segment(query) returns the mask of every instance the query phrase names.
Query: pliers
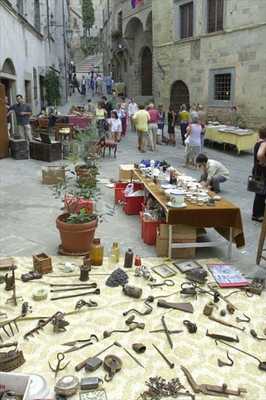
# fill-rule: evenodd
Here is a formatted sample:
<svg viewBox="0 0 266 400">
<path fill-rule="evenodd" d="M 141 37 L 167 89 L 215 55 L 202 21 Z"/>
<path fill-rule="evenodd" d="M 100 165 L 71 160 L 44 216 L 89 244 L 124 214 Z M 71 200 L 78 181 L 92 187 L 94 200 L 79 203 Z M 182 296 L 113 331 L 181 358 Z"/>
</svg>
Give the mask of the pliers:
<svg viewBox="0 0 266 400">
<path fill-rule="evenodd" d="M 81 349 L 94 343 L 99 341 L 98 337 L 96 335 L 92 334 L 89 339 L 82 339 L 69 342 L 62 344 L 64 346 L 72 346 L 71 348 L 65 351 L 64 350 L 64 354 L 76 351 Z M 79 346 L 78 347 L 78 343 L 84 343 Z M 95 341 L 92 340 L 94 339 Z"/>
</svg>

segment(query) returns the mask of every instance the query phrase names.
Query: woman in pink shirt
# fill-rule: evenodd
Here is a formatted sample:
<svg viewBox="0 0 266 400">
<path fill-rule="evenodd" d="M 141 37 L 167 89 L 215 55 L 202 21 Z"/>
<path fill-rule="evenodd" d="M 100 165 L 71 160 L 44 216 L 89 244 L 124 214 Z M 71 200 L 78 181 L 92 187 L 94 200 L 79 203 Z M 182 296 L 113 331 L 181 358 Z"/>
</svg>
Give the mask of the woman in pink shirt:
<svg viewBox="0 0 266 400">
<path fill-rule="evenodd" d="M 155 151 L 156 149 L 157 137 L 158 127 L 158 123 L 160 119 L 160 115 L 158 110 L 155 108 L 154 104 L 150 103 L 147 109 L 147 110 L 150 116 L 149 127 L 148 133 L 148 137 L 150 145 L 152 151 Z"/>
</svg>

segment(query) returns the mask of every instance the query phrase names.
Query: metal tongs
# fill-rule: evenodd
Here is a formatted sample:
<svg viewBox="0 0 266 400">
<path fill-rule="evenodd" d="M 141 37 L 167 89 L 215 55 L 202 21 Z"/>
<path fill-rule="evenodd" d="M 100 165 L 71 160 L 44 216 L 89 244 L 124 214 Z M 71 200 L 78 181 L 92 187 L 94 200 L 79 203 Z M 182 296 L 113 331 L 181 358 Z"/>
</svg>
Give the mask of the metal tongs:
<svg viewBox="0 0 266 400">
<path fill-rule="evenodd" d="M 93 334 L 87 339 L 82 339 L 69 342 L 62 344 L 64 346 L 71 346 L 71 348 L 65 351 L 64 350 L 64 354 L 76 351 L 81 349 L 94 343 L 99 341 L 97 336 Z M 78 344 L 81 343 L 81 344 L 79 347 Z M 92 340 L 94 339 L 95 341 Z"/>
</svg>

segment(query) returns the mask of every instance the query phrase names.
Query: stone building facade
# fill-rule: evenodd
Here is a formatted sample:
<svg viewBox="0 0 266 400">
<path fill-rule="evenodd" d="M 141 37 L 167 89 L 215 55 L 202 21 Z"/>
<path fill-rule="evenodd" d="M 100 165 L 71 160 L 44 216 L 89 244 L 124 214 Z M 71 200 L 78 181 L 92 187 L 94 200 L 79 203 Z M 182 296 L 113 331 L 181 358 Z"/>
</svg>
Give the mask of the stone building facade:
<svg viewBox="0 0 266 400">
<path fill-rule="evenodd" d="M 133 10 L 130 0 L 113 0 L 109 12 L 109 27 L 110 41 L 106 46 L 111 48 L 104 64 L 107 71 L 107 59 L 115 79 L 125 81 L 128 95 L 146 99 L 153 96 L 157 104 L 162 103 L 167 108 L 171 102 L 177 110 L 183 104 L 202 103 L 211 116 L 224 120 L 228 119 L 228 111 L 232 105 L 237 105 L 242 116 L 250 125 L 257 125 L 265 122 L 266 100 L 266 41 L 266 1 L 260 0 L 174 0 L 143 0 L 141 4 Z"/>
<path fill-rule="evenodd" d="M 5 86 L 7 95 L 11 104 L 15 101 L 15 95 L 19 93 L 25 96 L 27 102 L 31 104 L 34 113 L 40 112 L 41 107 L 45 105 L 45 96 L 44 77 L 47 70 L 52 69 L 57 73 L 61 81 L 62 99 L 62 104 L 67 100 L 68 92 L 69 43 L 68 32 L 69 6 L 68 0 L 0 0 L 0 80 Z"/>
<path fill-rule="evenodd" d="M 259 0 L 248 1 L 226 0 L 165 0 L 163 8 L 161 0 L 153 0 L 153 48 L 155 64 L 154 71 L 155 78 L 154 95 L 157 102 L 161 102 L 168 106 L 171 102 L 177 108 L 183 103 L 202 103 L 208 110 L 209 114 L 224 120 L 228 119 L 228 109 L 233 105 L 237 105 L 242 116 L 251 125 L 265 124 L 266 108 L 266 2 Z"/>
</svg>

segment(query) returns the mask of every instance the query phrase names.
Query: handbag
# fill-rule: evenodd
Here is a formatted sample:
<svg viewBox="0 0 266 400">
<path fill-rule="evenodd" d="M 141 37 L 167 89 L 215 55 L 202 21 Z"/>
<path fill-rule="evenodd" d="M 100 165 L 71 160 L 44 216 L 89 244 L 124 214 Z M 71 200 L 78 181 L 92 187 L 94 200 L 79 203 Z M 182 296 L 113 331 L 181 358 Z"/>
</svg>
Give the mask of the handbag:
<svg viewBox="0 0 266 400">
<path fill-rule="evenodd" d="M 265 180 L 264 176 L 259 176 L 256 174 L 257 170 L 257 169 L 255 166 L 253 173 L 248 177 L 248 181 L 247 190 L 254 193 L 261 195 L 266 195 L 266 178 Z"/>
</svg>

